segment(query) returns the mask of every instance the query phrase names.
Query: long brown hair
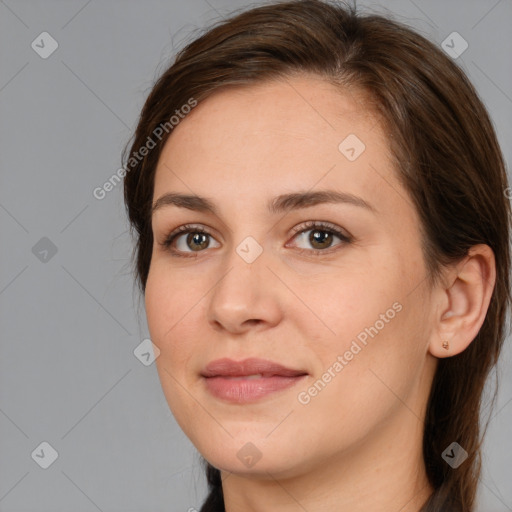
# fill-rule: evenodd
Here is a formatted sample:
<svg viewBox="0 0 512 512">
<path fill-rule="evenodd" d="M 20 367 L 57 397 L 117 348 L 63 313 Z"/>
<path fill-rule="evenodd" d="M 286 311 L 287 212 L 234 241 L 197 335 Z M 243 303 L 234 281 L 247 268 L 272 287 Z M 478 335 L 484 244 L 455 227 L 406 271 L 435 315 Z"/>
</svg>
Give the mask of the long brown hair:
<svg viewBox="0 0 512 512">
<path fill-rule="evenodd" d="M 442 265 L 461 260 L 475 244 L 488 244 L 495 254 L 497 277 L 486 318 L 477 336 L 465 351 L 456 356 L 439 360 L 428 403 L 424 429 L 423 450 L 426 473 L 435 491 L 422 508 L 423 512 L 447 510 L 465 512 L 473 511 L 481 465 L 480 450 L 483 435 L 480 414 L 483 389 L 490 371 L 496 363 L 506 334 L 505 321 L 511 299 L 509 287 L 511 209 L 506 194 L 508 185 L 504 161 L 488 113 L 463 71 L 436 46 L 408 27 L 389 18 L 373 14 L 360 15 L 353 7 L 317 0 L 297 0 L 258 6 L 220 22 L 180 51 L 173 62 L 156 82 L 143 107 L 129 153 L 124 148 L 123 161 L 125 170 L 124 197 L 132 231 L 136 229 L 136 244 L 134 248 L 135 272 L 140 290 L 144 295 L 151 259 L 153 240 L 150 211 L 153 195 L 155 169 L 163 146 L 172 132 L 171 126 L 161 137 L 154 137 L 155 130 L 169 122 L 170 117 L 191 99 L 200 103 L 217 89 L 291 76 L 296 73 L 312 73 L 338 86 L 342 92 L 348 90 L 365 94 L 372 108 L 379 112 L 386 129 L 397 172 L 420 216 L 425 261 L 432 284 L 437 282 Z M 224 511 L 220 472 L 205 461 L 210 492 L 200 512 Z M 442 459 L 443 451 L 455 440 L 468 452 L 469 458 L 455 470 Z M 157 145 L 142 158 L 133 157 L 150 137 Z"/>
</svg>

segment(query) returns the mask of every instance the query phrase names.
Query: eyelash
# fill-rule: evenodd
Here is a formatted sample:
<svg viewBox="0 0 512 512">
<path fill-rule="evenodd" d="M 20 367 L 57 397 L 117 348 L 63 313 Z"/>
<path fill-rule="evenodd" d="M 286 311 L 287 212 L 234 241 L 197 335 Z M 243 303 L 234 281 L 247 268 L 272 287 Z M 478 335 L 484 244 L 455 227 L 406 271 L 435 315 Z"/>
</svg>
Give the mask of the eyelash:
<svg viewBox="0 0 512 512">
<path fill-rule="evenodd" d="M 297 228 L 293 234 L 293 238 L 304 232 L 315 230 L 322 231 L 337 236 L 342 242 L 325 250 L 319 249 L 296 249 L 301 253 L 308 253 L 315 256 L 321 256 L 339 250 L 335 248 L 353 241 L 352 237 L 343 233 L 333 224 L 327 222 L 313 221 L 308 221 Z M 197 257 L 199 253 L 204 251 L 185 253 L 178 251 L 172 247 L 173 242 L 179 235 L 191 233 L 198 233 L 212 236 L 209 232 L 200 226 L 196 226 L 188 224 L 179 227 L 168 235 L 160 245 L 174 256 L 179 257 Z"/>
</svg>

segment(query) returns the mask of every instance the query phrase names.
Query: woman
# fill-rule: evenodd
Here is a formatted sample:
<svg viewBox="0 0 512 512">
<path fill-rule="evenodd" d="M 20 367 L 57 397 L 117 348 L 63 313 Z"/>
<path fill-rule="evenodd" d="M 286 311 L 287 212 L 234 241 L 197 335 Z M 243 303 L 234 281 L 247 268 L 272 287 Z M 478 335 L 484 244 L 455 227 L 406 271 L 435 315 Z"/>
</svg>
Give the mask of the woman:
<svg viewBox="0 0 512 512">
<path fill-rule="evenodd" d="M 125 202 L 132 227 L 136 232 L 136 275 L 145 300 L 150 337 L 160 352 L 156 362 L 164 393 L 176 420 L 204 458 L 210 492 L 200 511 L 444 511 L 473 511 L 479 475 L 482 434 L 479 417 L 483 386 L 505 340 L 505 315 L 510 303 L 510 206 L 506 196 L 507 180 L 503 158 L 488 114 L 463 72 L 437 47 L 403 25 L 376 15 L 361 16 L 349 7 L 313 0 L 276 3 L 248 10 L 217 25 L 182 50 L 154 86 L 144 106 L 129 153 L 125 150 Z"/>
</svg>

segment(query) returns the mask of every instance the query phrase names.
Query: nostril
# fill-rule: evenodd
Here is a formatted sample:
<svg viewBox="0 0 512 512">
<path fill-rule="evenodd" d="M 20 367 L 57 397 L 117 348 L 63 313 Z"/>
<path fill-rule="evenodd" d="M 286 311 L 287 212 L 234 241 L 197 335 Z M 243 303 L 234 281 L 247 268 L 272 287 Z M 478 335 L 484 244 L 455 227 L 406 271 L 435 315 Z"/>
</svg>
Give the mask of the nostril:
<svg viewBox="0 0 512 512">
<path fill-rule="evenodd" d="M 262 322 L 262 320 L 256 319 L 250 319 L 244 322 L 245 323 L 251 325 L 257 325 Z"/>
</svg>

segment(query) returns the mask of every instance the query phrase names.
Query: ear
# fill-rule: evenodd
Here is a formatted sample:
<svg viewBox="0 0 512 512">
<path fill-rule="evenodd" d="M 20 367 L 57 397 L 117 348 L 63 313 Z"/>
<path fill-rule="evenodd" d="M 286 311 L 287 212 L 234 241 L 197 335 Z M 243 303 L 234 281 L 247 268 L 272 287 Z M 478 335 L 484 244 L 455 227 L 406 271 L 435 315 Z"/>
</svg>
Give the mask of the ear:
<svg viewBox="0 0 512 512">
<path fill-rule="evenodd" d="M 488 245 L 481 244 L 471 247 L 466 257 L 449 271 L 440 290 L 437 318 L 437 329 L 433 329 L 428 351 L 434 356 L 439 358 L 452 356 L 460 353 L 465 350 L 477 335 L 484 321 L 494 288 L 496 276 L 495 259 L 492 249 Z M 443 349 L 443 342 L 448 342 L 448 347 Z"/>
</svg>

